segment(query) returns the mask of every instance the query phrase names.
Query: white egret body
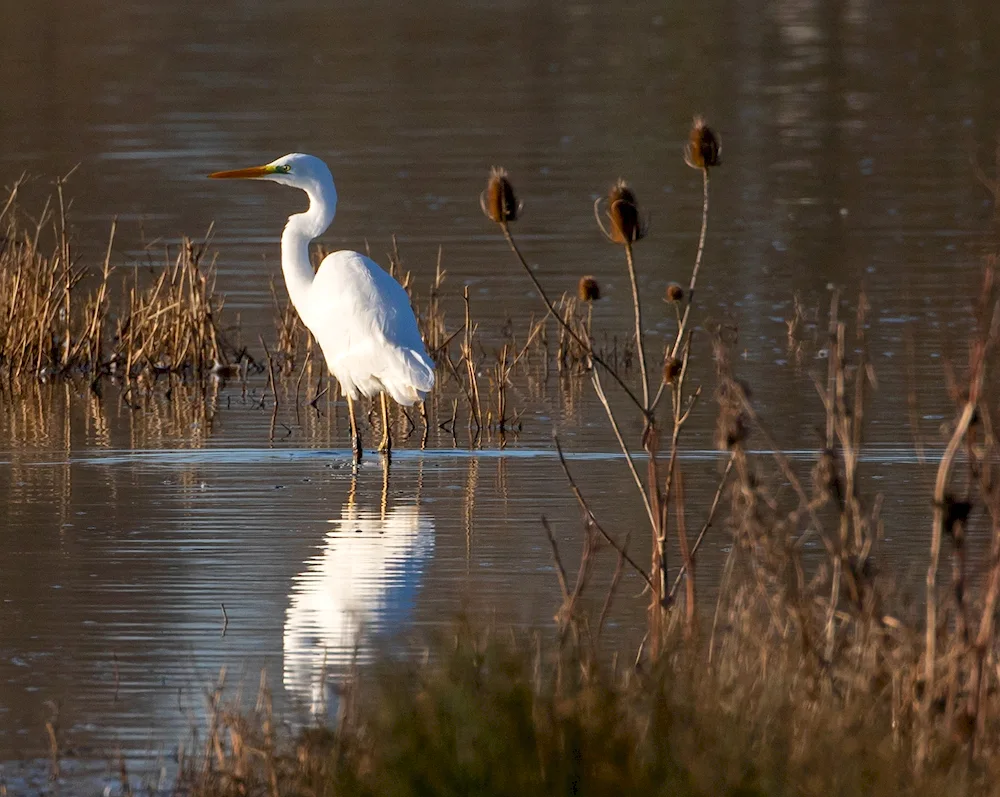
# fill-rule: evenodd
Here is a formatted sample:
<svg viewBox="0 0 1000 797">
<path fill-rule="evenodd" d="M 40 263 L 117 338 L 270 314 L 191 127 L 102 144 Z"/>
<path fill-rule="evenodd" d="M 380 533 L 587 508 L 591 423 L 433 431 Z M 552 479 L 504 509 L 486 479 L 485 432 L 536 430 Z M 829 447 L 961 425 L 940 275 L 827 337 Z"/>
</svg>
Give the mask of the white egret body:
<svg viewBox="0 0 1000 797">
<path fill-rule="evenodd" d="M 289 296 L 300 317 L 320 345 L 331 373 L 336 377 L 348 401 L 352 430 L 352 445 L 357 459 L 362 455 L 353 402 L 362 395 L 369 397 L 380 394 L 382 403 L 383 438 L 379 449 L 388 452 L 391 444 L 386 393 L 403 406 L 421 402 L 434 385 L 434 367 L 421 338 L 409 298 L 402 286 L 370 258 L 353 251 L 337 251 L 327 256 L 315 273 L 309 255 L 310 243 L 328 229 L 336 212 L 337 194 L 331 172 L 323 161 L 311 155 L 292 153 L 263 166 L 212 173 L 210 178 L 262 178 L 303 190 L 309 198 L 309 209 L 289 218 L 281 238 L 282 268 Z"/>
</svg>

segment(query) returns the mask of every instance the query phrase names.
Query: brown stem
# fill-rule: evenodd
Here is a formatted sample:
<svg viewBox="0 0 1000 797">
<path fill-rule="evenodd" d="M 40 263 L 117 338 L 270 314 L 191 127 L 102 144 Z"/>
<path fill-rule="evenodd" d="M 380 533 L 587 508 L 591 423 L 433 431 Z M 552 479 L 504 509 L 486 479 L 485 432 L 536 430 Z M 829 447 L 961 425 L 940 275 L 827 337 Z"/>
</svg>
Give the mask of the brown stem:
<svg viewBox="0 0 1000 797">
<path fill-rule="evenodd" d="M 643 395 L 643 409 L 649 408 L 649 382 L 647 373 L 644 346 L 644 339 L 642 329 L 642 319 L 640 299 L 638 289 L 632 246 L 629 241 L 624 245 L 631 287 L 634 311 L 635 331 L 635 337 L 641 375 Z"/>
<path fill-rule="evenodd" d="M 973 670 L 969 688 L 970 698 L 970 714 L 976 721 L 976 731 L 974 739 L 978 739 L 985 731 L 986 713 L 979 710 L 985 697 L 986 680 L 983 676 L 986 658 L 992 647 L 996 626 L 995 610 L 1000 592 L 1000 522 L 994 513 L 992 528 L 993 536 L 990 557 L 990 566 L 978 633 L 975 642 L 975 654 Z"/>
<path fill-rule="evenodd" d="M 587 520 L 616 551 L 643 579 L 649 587 L 653 587 L 650 577 L 627 553 L 625 547 L 621 545 L 609 534 L 600 525 L 573 479 L 560 444 L 558 438 L 554 439 L 558 455 L 565 475 L 570 485 L 571 490 L 576 498 L 586 516 Z"/>
<path fill-rule="evenodd" d="M 598 371 L 594 368 L 591 372 L 591 378 L 596 394 L 606 413 L 620 447 L 625 457 L 627 466 L 640 493 L 652 527 L 655 533 L 658 528 L 658 523 L 645 488 L 636 468 L 627 445 L 624 440 L 619 426 L 603 389 Z"/>
<path fill-rule="evenodd" d="M 968 431 L 975 413 L 978 394 L 978 384 L 974 384 L 939 465 L 935 484 L 932 535 L 929 564 L 926 579 L 926 612 L 924 678 L 924 711 L 929 712 L 933 699 L 936 658 L 937 613 L 936 578 L 940 557 L 946 510 L 945 494 L 954 460 L 964 437 Z"/>
<path fill-rule="evenodd" d="M 546 517 L 542 515 L 541 522 L 544 529 L 552 551 L 554 563 L 556 567 L 556 574 L 564 602 L 564 606 L 568 605 L 570 600 L 570 594 L 565 569 L 562 563 L 557 544 Z"/>
<path fill-rule="evenodd" d="M 676 357 L 683 335 L 686 330 L 693 301 L 698 276 L 702 261 L 707 232 L 709 204 L 709 169 L 703 168 L 703 198 L 702 221 L 696 258 L 686 298 L 686 304 L 680 326 L 671 351 L 671 357 Z"/>
<path fill-rule="evenodd" d="M 685 517 L 685 507 L 682 469 L 678 463 L 675 467 L 675 480 L 674 503 L 677 522 L 678 542 L 685 571 L 686 594 L 685 607 L 685 637 L 690 638 L 694 635 L 696 618 L 695 610 L 696 606 L 695 585 L 695 562 L 687 539 Z"/>
</svg>

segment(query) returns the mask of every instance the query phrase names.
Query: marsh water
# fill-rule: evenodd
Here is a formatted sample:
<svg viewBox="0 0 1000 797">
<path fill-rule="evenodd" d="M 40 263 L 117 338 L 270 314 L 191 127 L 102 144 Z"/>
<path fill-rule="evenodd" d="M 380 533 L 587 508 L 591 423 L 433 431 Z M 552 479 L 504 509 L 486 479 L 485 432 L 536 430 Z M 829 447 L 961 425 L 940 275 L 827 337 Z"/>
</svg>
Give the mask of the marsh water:
<svg viewBox="0 0 1000 797">
<path fill-rule="evenodd" d="M 525 208 L 515 231 L 541 279 L 559 293 L 589 272 L 603 285 L 593 324 L 610 337 L 628 335 L 631 313 L 622 252 L 602 239 L 593 220 L 592 202 L 618 176 L 629 178 L 650 221 L 650 236 L 635 247 L 649 335 L 656 341 L 672 327 L 664 286 L 688 278 L 697 242 L 702 182 L 681 157 L 691 116 L 704 113 L 723 138 L 723 165 L 713 177 L 710 231 L 698 296 L 698 317 L 738 328 L 737 365 L 777 443 L 806 463 L 819 443 L 822 411 L 811 376 L 818 363 L 789 354 L 786 325 L 796 295 L 807 311 L 825 313 L 833 286 L 851 301 L 863 286 L 871 306 L 869 337 L 878 383 L 865 456 L 871 489 L 885 494 L 886 554 L 906 573 L 925 552 L 934 451 L 948 412 L 944 362 L 963 356 L 984 255 L 994 243 L 993 205 L 969 163 L 975 156 L 990 170 L 1000 119 L 1000 22 L 991 2 L 726 2 L 715 4 L 292 2 L 0 2 L 0 183 L 30 175 L 22 197 L 29 209 L 70 169 L 71 216 L 80 257 L 98 257 L 114 216 L 120 223 L 114 265 L 149 264 L 147 252 L 213 227 L 219 288 L 244 340 L 275 337 L 270 281 L 279 276 L 277 240 L 284 217 L 302 206 L 301 194 L 274 185 L 210 183 L 209 171 L 262 163 L 292 150 L 315 153 L 331 164 L 340 195 L 337 219 L 323 241 L 328 248 L 368 248 L 383 263 L 394 238 L 416 285 L 430 285 L 440 250 L 450 328 L 461 325 L 461 287 L 467 285 L 484 347 L 538 316 L 541 305 L 476 201 L 491 164 L 509 169 Z M 579 514 L 552 447 L 555 430 L 594 509 L 615 532 L 642 538 L 642 510 L 603 415 L 586 385 L 575 391 L 553 381 L 512 392 L 521 431 L 477 446 L 436 429 L 424 451 L 406 440 L 387 475 L 375 458 L 352 470 L 341 406 L 329 401 L 323 412 L 282 415 L 279 435 L 238 384 L 211 394 L 162 396 L 136 409 L 69 384 L 41 385 L 2 405 L 0 451 L 0 741 L 0 780 L 46 791 L 47 720 L 81 768 L 96 774 L 117 755 L 154 765 L 171 760 L 204 709 L 204 692 L 220 675 L 255 686 L 263 669 L 283 716 L 303 718 L 325 709 L 327 675 L 351 660 L 360 632 L 366 646 L 403 644 L 407 633 L 446 628 L 462 610 L 489 614 L 526 627 L 550 624 L 559 593 L 539 518 L 549 517 L 569 557 L 579 548 Z M 688 505 L 706 507 L 719 479 L 708 400 L 688 436 Z M 612 624 L 623 639 L 641 631 L 644 597 L 628 582 Z M 706 544 L 699 573 L 710 582 L 727 547 L 722 533 Z M 711 393 L 712 365 L 704 355 L 695 373 Z"/>
</svg>

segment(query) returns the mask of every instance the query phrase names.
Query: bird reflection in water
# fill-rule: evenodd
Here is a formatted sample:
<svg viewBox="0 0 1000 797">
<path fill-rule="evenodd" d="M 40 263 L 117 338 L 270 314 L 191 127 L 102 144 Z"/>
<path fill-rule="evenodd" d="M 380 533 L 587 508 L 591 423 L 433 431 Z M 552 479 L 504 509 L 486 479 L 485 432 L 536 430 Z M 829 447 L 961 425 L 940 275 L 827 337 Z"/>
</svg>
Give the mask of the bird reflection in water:
<svg viewBox="0 0 1000 797">
<path fill-rule="evenodd" d="M 306 562 L 306 569 L 294 578 L 285 621 L 283 641 L 283 682 L 286 689 L 318 715 L 327 711 L 327 669 L 342 669 L 357 656 L 364 657 L 374 637 L 397 631 L 410 619 L 423 574 L 434 550 L 434 521 L 419 505 L 419 480 L 415 498 L 389 505 L 389 471 L 387 462 L 383 470 L 382 490 L 378 505 L 368 508 L 357 496 L 357 474 L 352 475 L 350 490 L 339 519 L 330 520 L 331 529 L 326 533 L 321 550 Z"/>
</svg>

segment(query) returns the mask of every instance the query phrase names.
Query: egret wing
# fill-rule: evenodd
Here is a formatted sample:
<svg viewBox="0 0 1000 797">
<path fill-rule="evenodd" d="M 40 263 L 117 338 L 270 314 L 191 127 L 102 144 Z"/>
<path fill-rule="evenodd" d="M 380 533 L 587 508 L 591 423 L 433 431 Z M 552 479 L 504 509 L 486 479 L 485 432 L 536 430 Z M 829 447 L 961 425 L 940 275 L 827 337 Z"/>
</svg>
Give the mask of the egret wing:
<svg viewBox="0 0 1000 797">
<path fill-rule="evenodd" d="M 407 294 L 400 284 L 372 260 L 356 252 L 343 251 L 330 254 L 323 262 L 312 286 L 309 327 L 320 343 L 331 370 L 341 383 L 345 393 L 372 395 L 384 389 L 399 403 L 411 404 L 422 399 L 434 384 L 433 364 L 428 356 Z"/>
</svg>

